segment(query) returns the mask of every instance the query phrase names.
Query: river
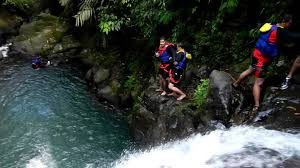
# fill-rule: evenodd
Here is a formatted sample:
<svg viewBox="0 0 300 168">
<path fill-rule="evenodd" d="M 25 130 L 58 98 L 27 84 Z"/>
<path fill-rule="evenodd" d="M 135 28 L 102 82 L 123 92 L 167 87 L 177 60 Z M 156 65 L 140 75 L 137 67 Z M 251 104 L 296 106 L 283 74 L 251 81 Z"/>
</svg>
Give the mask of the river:
<svg viewBox="0 0 300 168">
<path fill-rule="evenodd" d="M 128 150 L 132 143 L 131 138 L 126 120 L 122 117 L 111 112 L 105 112 L 105 109 L 97 101 L 87 88 L 85 81 L 81 79 L 77 70 L 73 68 L 63 67 L 50 67 L 45 69 L 33 70 L 29 61 L 24 61 L 18 60 L 2 64 L 0 70 L 0 168 L 77 168 L 110 167 L 111 163 L 121 157 L 122 151 Z"/>
<path fill-rule="evenodd" d="M 37 70 L 32 69 L 28 60 L 12 59 L 14 61 L 2 61 L 0 69 L 0 168 L 7 168 L 129 168 L 252 168 L 295 168 L 300 167 L 300 132 L 298 128 L 283 131 L 269 130 L 262 127 L 244 126 L 235 126 L 228 129 L 220 129 L 203 134 L 196 134 L 181 140 L 175 141 L 141 150 L 134 146 L 131 138 L 126 120 L 122 116 L 112 112 L 107 112 L 97 101 L 81 78 L 80 72 L 75 68 L 62 66 L 56 67 L 51 66 L 48 68 Z"/>
</svg>

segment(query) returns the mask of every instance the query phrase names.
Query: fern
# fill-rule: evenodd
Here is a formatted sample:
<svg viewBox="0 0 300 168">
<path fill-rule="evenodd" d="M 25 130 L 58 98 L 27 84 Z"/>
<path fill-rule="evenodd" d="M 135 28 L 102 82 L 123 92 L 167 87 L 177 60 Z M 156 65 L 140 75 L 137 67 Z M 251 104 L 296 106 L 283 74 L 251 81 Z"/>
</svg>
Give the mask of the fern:
<svg viewBox="0 0 300 168">
<path fill-rule="evenodd" d="M 83 0 L 85 1 L 81 1 L 83 2 L 81 3 L 79 12 L 74 16 L 76 19 L 76 24 L 74 25 L 78 26 L 81 26 L 88 20 L 93 16 L 94 16 L 95 12 L 94 6 L 96 5 L 97 1 L 98 0 Z"/>
<path fill-rule="evenodd" d="M 92 8 L 87 8 L 82 10 L 81 10 L 74 16 L 76 20 L 76 21 L 75 25 L 77 26 L 81 26 L 94 15 L 94 9 Z"/>
</svg>

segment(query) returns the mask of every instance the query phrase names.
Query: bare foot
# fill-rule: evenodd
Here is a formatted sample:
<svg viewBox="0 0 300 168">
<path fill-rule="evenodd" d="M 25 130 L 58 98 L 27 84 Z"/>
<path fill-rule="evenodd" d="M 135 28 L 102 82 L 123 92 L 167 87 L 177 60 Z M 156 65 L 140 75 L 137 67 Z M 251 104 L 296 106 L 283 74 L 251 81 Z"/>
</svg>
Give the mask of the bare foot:
<svg viewBox="0 0 300 168">
<path fill-rule="evenodd" d="M 239 85 L 234 82 L 233 81 L 232 86 L 235 88 L 237 88 Z"/>
<path fill-rule="evenodd" d="M 166 92 L 164 91 L 160 94 L 163 96 L 167 95 L 166 94 Z"/>
<path fill-rule="evenodd" d="M 182 95 L 176 99 L 179 101 L 180 101 L 186 97 L 185 93 L 184 95 Z"/>
<path fill-rule="evenodd" d="M 160 88 L 155 90 L 157 92 L 162 92 L 164 91 Z"/>
</svg>

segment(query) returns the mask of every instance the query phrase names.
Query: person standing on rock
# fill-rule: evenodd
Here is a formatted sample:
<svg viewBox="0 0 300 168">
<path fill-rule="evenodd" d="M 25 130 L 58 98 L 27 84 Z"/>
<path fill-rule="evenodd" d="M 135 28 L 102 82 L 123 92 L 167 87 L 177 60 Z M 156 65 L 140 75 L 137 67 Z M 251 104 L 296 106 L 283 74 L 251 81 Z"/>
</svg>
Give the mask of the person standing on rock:
<svg viewBox="0 0 300 168">
<path fill-rule="evenodd" d="M 155 56 L 160 59 L 159 73 L 160 81 L 159 80 L 160 85 L 160 89 L 156 90 L 158 91 L 162 91 L 161 95 L 166 95 L 167 91 L 167 85 L 168 87 L 167 81 L 168 75 L 169 77 L 169 72 L 171 68 L 171 65 L 173 61 L 173 59 L 176 53 L 176 48 L 175 50 L 174 44 L 171 43 L 164 40 L 166 39 L 162 38 L 160 40 L 160 44 L 158 50 L 157 52 L 156 50 Z"/>
<path fill-rule="evenodd" d="M 168 88 L 173 92 L 167 95 L 177 97 L 177 100 L 180 101 L 186 97 L 186 95 L 183 91 L 178 88 L 183 77 L 183 75 L 187 65 L 187 60 L 186 53 L 182 45 L 182 43 L 178 43 L 177 46 L 177 51 L 172 67 L 169 72 L 169 81 Z"/>
<path fill-rule="evenodd" d="M 249 75 L 254 74 L 255 80 L 253 87 L 253 91 L 254 101 L 255 103 L 252 112 L 250 116 L 251 118 L 255 116 L 260 106 L 260 99 L 262 87 L 266 76 L 267 68 L 275 58 L 279 56 L 279 43 L 285 42 L 285 39 L 289 37 L 289 33 L 285 28 L 291 27 L 292 19 L 292 15 L 286 15 L 282 18 L 282 22 L 274 25 L 267 23 L 263 25 L 260 29 L 261 34 L 256 44 L 253 52 L 251 58 L 251 65 L 248 69 L 241 73 L 239 77 L 232 85 L 234 88 L 238 87 L 243 80 Z"/>
</svg>

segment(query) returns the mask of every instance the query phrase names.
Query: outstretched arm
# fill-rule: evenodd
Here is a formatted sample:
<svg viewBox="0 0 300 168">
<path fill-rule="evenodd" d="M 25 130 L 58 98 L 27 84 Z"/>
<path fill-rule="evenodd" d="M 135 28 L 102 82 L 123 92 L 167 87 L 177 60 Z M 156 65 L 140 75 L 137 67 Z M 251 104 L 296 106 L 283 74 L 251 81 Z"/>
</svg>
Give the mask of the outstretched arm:
<svg viewBox="0 0 300 168">
<path fill-rule="evenodd" d="M 278 31 L 278 35 L 281 43 L 287 44 L 288 43 L 293 43 L 300 44 L 300 33 L 296 32 L 292 32 L 285 29 L 279 28 Z"/>
</svg>

